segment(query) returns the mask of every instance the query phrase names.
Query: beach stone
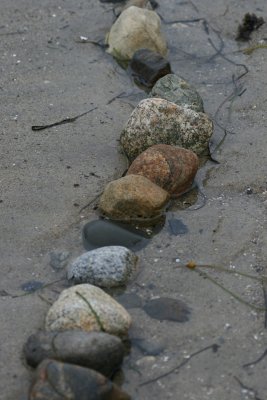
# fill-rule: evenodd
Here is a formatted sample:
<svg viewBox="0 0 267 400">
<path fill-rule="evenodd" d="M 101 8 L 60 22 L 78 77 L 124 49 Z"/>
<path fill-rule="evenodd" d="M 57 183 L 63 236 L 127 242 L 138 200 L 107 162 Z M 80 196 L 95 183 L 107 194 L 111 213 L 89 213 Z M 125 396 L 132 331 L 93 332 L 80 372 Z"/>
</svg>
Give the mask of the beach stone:
<svg viewBox="0 0 267 400">
<path fill-rule="evenodd" d="M 74 331 L 50 332 L 41 331 L 30 336 L 24 346 L 24 354 L 27 362 L 30 366 L 35 367 L 41 363 L 45 359 L 49 358 L 94 369 L 106 376 L 111 376 L 119 367 L 123 361 L 124 351 L 124 347 L 122 342 L 118 337 L 102 332 L 86 332 L 78 330 L 72 330 Z"/>
<path fill-rule="evenodd" d="M 169 61 L 163 57 L 158 53 L 148 49 L 138 49 L 134 54 L 130 64 L 131 71 L 137 83 L 141 84 L 149 88 L 153 86 L 159 79 L 167 74 L 171 74 L 171 67 Z"/>
<path fill-rule="evenodd" d="M 50 308 L 46 316 L 45 327 L 47 331 L 61 331 L 78 329 L 89 332 L 92 331 L 101 331 L 122 337 L 127 335 L 131 322 L 131 317 L 125 309 L 110 296 L 101 289 L 95 286 L 88 284 L 80 284 L 62 291 L 58 298 Z"/>
<path fill-rule="evenodd" d="M 144 247 L 148 244 L 151 236 L 139 229 L 134 226 L 127 223 L 119 222 L 115 222 L 110 220 L 104 219 L 99 219 L 97 220 L 91 221 L 84 225 L 82 232 L 83 242 L 84 246 L 86 250 L 94 250 L 94 249 L 106 246 L 122 246 L 134 251 L 139 250 Z"/>
<path fill-rule="evenodd" d="M 50 266 L 56 271 L 63 269 L 67 265 L 69 257 L 70 257 L 71 253 L 67 251 L 52 251 L 50 254 Z"/>
<path fill-rule="evenodd" d="M 85 253 L 76 259 L 68 268 L 67 276 L 68 280 L 76 284 L 79 283 L 90 283 L 96 286 L 104 287 L 108 288 L 123 285 L 125 285 L 135 270 L 138 257 L 131 251 L 125 247 L 121 246 L 106 246 Z"/>
<path fill-rule="evenodd" d="M 126 3 L 126 4 L 123 9 L 124 10 L 132 6 L 135 6 L 141 8 L 146 8 L 151 10 L 153 9 L 151 4 L 149 0 L 128 0 Z"/>
<path fill-rule="evenodd" d="M 79 366 L 47 359 L 43 361 L 37 369 L 35 379 L 30 391 L 29 400 L 130 400 L 129 395 L 122 391 L 118 386 L 114 384 L 108 379 L 101 374 L 93 370 Z"/>
<path fill-rule="evenodd" d="M 198 155 L 207 155 L 209 152 L 208 142 L 213 132 L 213 124 L 206 114 L 197 112 L 177 105 L 164 99 L 157 98 L 143 99 L 133 111 L 120 137 L 120 142 L 125 153 L 130 160 L 134 160 L 135 158 L 149 147 L 156 144 L 166 144 L 183 147 L 192 150 Z"/>
<path fill-rule="evenodd" d="M 107 38 L 107 43 L 109 47 L 107 51 L 119 60 L 130 60 L 135 52 L 139 49 L 146 48 L 157 52 L 164 56 L 167 54 L 167 47 L 165 39 L 161 31 L 161 21 L 156 12 L 144 8 L 140 8 L 135 6 L 131 6 L 122 12 L 112 27 Z"/>
<path fill-rule="evenodd" d="M 177 197 L 187 191 L 191 187 L 199 165 L 198 156 L 190 150 L 175 146 L 166 145 L 162 144 L 163 145 L 155 145 L 150 147 L 138 156 L 133 162 L 129 168 L 127 174 L 136 174 L 144 176 L 168 192 L 173 197 Z"/>
<path fill-rule="evenodd" d="M 151 97 L 158 97 L 167 100 L 176 104 L 183 107 L 186 107 L 198 112 L 204 112 L 203 101 L 201 97 L 198 93 L 195 88 L 186 81 L 180 77 L 174 74 L 166 75 L 159 79 L 153 87 L 150 94 Z"/>
<path fill-rule="evenodd" d="M 169 194 L 164 190 L 146 178 L 140 175 L 128 175 L 117 180 L 110 182 L 106 187 L 100 199 L 99 210 L 112 219 L 127 220 L 139 220 L 156 218 L 162 215 L 162 210 L 169 198 Z"/>
<path fill-rule="evenodd" d="M 120 3 L 124 2 L 124 0 L 100 0 L 101 3 Z"/>
</svg>

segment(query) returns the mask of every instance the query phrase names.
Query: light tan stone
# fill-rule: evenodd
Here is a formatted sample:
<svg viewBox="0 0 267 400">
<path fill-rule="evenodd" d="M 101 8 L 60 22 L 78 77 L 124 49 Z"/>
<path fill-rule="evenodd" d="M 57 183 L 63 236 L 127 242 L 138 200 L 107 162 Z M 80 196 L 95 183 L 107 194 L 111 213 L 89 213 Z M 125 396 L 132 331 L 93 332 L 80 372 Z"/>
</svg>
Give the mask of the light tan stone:
<svg viewBox="0 0 267 400">
<path fill-rule="evenodd" d="M 95 286 L 88 284 L 81 284 L 64 290 L 60 295 L 57 301 L 50 308 L 46 317 L 45 328 L 49 331 L 60 331 L 76 329 L 80 329 L 88 332 L 93 331 L 102 331 L 119 336 L 126 336 L 131 322 L 131 318 L 127 311 L 117 302 L 110 296 L 101 289 Z"/>
<path fill-rule="evenodd" d="M 112 27 L 107 38 L 107 42 L 109 46 L 108 51 L 110 53 L 116 58 L 123 60 L 130 60 L 136 51 L 142 48 L 146 48 L 159 53 L 163 56 L 165 56 L 167 52 L 167 47 L 166 42 L 161 31 L 161 22 L 159 17 L 156 12 L 144 8 L 140 8 L 135 6 L 131 6 L 122 12 Z"/>
</svg>

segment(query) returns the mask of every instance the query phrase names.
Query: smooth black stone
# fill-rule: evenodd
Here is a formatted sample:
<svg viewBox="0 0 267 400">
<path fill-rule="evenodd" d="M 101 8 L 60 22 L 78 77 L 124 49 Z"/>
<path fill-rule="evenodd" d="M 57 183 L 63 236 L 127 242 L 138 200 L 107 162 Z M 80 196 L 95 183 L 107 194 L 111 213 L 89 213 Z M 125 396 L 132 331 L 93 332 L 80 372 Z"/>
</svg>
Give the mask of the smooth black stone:
<svg viewBox="0 0 267 400">
<path fill-rule="evenodd" d="M 123 246 L 129 249 L 134 250 L 139 250 L 146 246 L 149 242 L 149 238 L 145 236 L 143 232 L 132 227 L 128 225 L 120 223 L 116 223 L 106 220 L 96 220 L 86 224 L 83 228 L 82 236 L 83 238 L 83 244 L 86 250 L 92 250 L 100 247 L 109 246 Z"/>
<path fill-rule="evenodd" d="M 148 49 L 140 49 L 135 52 L 132 59 L 130 63 L 130 67 L 132 74 L 137 82 L 138 83 L 147 87 L 153 87 L 157 80 L 161 78 L 166 75 L 171 73 L 171 67 L 169 62 L 163 57 L 158 53 L 152 51 Z"/>
<path fill-rule="evenodd" d="M 153 299 L 147 302 L 143 308 L 146 313 L 152 318 L 160 320 L 166 320 L 180 322 L 185 322 L 189 320 L 190 312 L 189 308 L 187 306 L 184 302 L 175 299 L 162 297 L 162 298 Z"/>
</svg>

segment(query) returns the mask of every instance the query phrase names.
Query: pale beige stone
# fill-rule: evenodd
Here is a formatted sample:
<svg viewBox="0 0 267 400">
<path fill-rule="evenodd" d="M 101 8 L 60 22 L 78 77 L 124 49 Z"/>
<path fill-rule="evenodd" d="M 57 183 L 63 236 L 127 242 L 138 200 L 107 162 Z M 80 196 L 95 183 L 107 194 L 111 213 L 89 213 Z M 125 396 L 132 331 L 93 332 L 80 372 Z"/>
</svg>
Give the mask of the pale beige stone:
<svg viewBox="0 0 267 400">
<path fill-rule="evenodd" d="M 112 27 L 107 38 L 107 42 L 109 46 L 108 51 L 110 53 L 115 57 L 121 60 L 130 60 L 136 51 L 142 48 L 146 48 L 159 53 L 163 56 L 165 56 L 167 52 L 167 47 L 166 42 L 161 31 L 161 21 L 156 12 L 144 8 L 140 8 L 135 6 L 131 6 L 122 12 Z"/>
<path fill-rule="evenodd" d="M 88 332 L 93 331 L 102 331 L 119 336 L 126 336 L 131 323 L 131 318 L 127 311 L 117 302 L 110 296 L 101 289 L 95 286 L 88 284 L 80 284 L 62 291 L 57 301 L 52 305 L 47 314 L 45 324 L 46 330 L 51 331 L 60 331 L 76 329 L 80 329 Z"/>
<path fill-rule="evenodd" d="M 152 10 L 152 8 L 151 4 L 149 0 L 128 0 L 126 4 L 123 8 L 123 10 L 124 10 L 132 6 L 135 6 L 141 8 L 146 8 Z"/>
</svg>

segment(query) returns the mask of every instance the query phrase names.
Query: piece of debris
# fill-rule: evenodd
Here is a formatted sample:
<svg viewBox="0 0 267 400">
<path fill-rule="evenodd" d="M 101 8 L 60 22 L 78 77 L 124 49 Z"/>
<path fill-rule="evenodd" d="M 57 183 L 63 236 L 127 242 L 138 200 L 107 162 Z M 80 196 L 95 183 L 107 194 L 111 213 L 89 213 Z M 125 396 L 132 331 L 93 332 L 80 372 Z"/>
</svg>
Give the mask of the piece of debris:
<svg viewBox="0 0 267 400">
<path fill-rule="evenodd" d="M 236 38 L 237 41 L 246 41 L 250 40 L 250 36 L 252 32 L 256 30 L 265 22 L 263 18 L 262 17 L 258 17 L 254 14 L 246 13 L 244 16 L 242 23 L 238 26 L 238 30 Z"/>
</svg>

